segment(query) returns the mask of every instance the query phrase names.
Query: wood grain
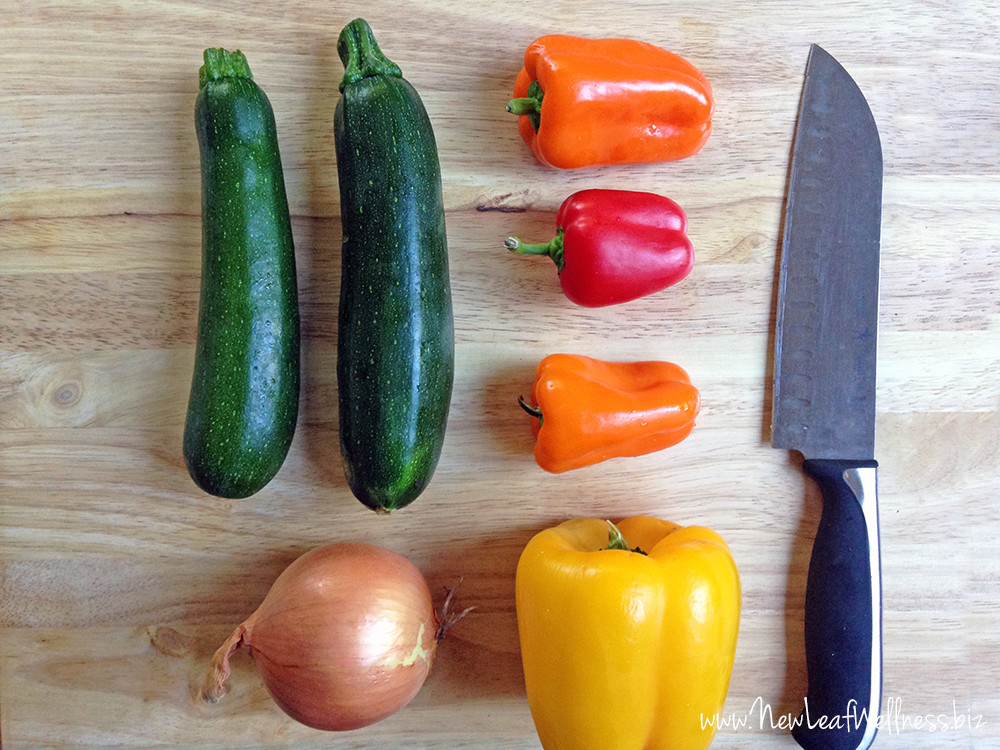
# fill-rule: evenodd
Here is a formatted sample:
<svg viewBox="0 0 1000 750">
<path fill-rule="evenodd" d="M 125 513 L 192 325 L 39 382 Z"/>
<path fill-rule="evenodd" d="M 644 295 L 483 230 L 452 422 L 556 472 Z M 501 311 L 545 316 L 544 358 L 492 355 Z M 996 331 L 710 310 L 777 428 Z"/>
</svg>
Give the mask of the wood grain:
<svg viewBox="0 0 1000 750">
<path fill-rule="evenodd" d="M 879 748 L 1000 747 L 998 664 L 1000 489 L 1000 265 L 999 12 L 980 0 L 952 3 L 719 2 L 523 3 L 370 2 L 362 9 L 386 51 L 423 95 L 441 151 L 457 330 L 457 388 L 440 468 L 426 493 L 407 511 L 377 518 L 350 496 L 338 461 L 335 360 L 340 231 L 332 120 L 342 68 L 335 52 L 336 35 L 359 11 L 329 3 L 64 2 L 6 3 L 0 11 L 0 724 L 5 747 L 539 748 L 524 695 L 513 603 L 513 574 L 520 551 L 533 532 L 570 516 L 645 514 L 714 527 L 730 542 L 741 570 L 744 592 L 741 633 L 727 711 L 750 717 L 747 727 L 723 729 L 714 747 L 791 748 L 794 742 L 752 710 L 757 698 L 777 715 L 797 713 L 805 686 L 801 612 L 809 553 L 821 502 L 792 455 L 768 447 L 776 259 L 789 150 L 808 46 L 817 41 L 844 63 L 866 94 L 882 133 L 885 163 L 877 434 L 883 554 L 886 710 L 897 720 L 880 733 Z M 179 447 L 193 357 L 200 264 L 200 183 L 192 114 L 202 49 L 209 46 L 241 47 L 275 108 L 293 220 L 302 296 L 304 387 L 300 424 L 287 462 L 268 488 L 246 501 L 225 501 L 200 494 L 186 474 Z M 376 726 L 339 736 L 315 732 L 288 719 L 269 699 L 248 657 L 237 658 L 229 697 L 210 707 L 194 694 L 212 651 L 257 606 L 278 573 L 302 551 L 339 538 L 367 541 L 404 553 L 423 570 L 438 598 L 461 579 L 460 601 L 477 609 L 447 634 L 428 684 L 409 707 Z M 503 109 L 528 41 L 549 32 L 644 38 L 687 56 L 712 80 L 718 105 L 713 135 L 702 153 L 681 163 L 561 173 L 538 166 Z M 516 405 L 540 358 L 553 351 L 576 351 L 607 359 L 660 358 L 683 364 L 703 393 L 704 409 L 692 437 L 665 452 L 551 477 L 535 466 L 527 421 Z M 553 233 L 555 209 L 571 191 L 592 186 L 648 190 L 669 195 L 687 210 L 698 263 L 689 278 L 669 291 L 615 308 L 585 311 L 564 301 L 550 262 L 510 256 L 501 246 L 508 233 L 540 239 Z M 963 718 L 963 726 L 933 733 L 913 720 L 931 715 Z"/>
</svg>

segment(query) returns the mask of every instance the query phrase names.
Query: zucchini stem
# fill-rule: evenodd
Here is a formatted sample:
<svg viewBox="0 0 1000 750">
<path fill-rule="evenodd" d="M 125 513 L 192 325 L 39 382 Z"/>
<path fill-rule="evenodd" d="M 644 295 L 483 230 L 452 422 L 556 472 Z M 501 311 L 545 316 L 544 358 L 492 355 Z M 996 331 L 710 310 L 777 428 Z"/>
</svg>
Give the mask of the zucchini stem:
<svg viewBox="0 0 1000 750">
<path fill-rule="evenodd" d="M 342 93 L 346 86 L 367 77 L 383 75 L 387 76 L 402 77 L 401 69 L 382 52 L 369 25 L 364 19 L 359 18 L 350 22 L 342 31 L 338 40 L 338 53 L 345 67 L 344 76 L 339 85 L 339 89 Z"/>
<path fill-rule="evenodd" d="M 204 50 L 203 57 L 204 63 L 199 70 L 199 88 L 203 88 L 208 82 L 226 78 L 242 78 L 254 80 L 247 60 L 240 50 L 231 51 L 220 48 L 209 48 Z"/>
</svg>

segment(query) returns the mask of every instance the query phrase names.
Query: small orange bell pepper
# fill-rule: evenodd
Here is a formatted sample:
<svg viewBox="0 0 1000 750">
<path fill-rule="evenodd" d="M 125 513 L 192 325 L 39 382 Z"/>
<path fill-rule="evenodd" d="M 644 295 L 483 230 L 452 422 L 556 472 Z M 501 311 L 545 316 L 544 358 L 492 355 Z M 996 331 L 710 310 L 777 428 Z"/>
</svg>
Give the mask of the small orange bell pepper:
<svg viewBox="0 0 1000 750">
<path fill-rule="evenodd" d="M 679 525 L 645 515 L 624 519 L 616 526 L 596 518 L 577 518 L 539 532 L 527 544 L 517 564 L 515 588 L 517 619 L 527 699 L 544 750 L 702 750 L 710 745 L 717 727 L 713 720 L 723 708 L 734 663 L 741 608 L 741 589 L 737 566 L 725 541 L 709 528 Z"/>
<path fill-rule="evenodd" d="M 507 110 L 519 116 L 520 135 L 543 164 L 563 169 L 620 164 L 660 162 L 685 158 L 698 152 L 709 137 L 714 109 L 712 89 L 704 74 L 684 58 L 654 45 L 631 39 L 589 39 L 565 35 L 547 35 L 534 40 L 527 48 Z"/>
<path fill-rule="evenodd" d="M 535 418 L 532 429 L 536 437 L 534 452 L 537 463 L 545 470 L 556 473 L 578 468 L 616 457 L 645 455 L 678 443 L 691 433 L 700 407 L 700 395 L 682 368 L 669 362 L 649 361 L 623 363 L 603 361 L 581 355 L 552 354 L 538 364 L 529 404 L 520 399 L 521 407 Z"/>
</svg>

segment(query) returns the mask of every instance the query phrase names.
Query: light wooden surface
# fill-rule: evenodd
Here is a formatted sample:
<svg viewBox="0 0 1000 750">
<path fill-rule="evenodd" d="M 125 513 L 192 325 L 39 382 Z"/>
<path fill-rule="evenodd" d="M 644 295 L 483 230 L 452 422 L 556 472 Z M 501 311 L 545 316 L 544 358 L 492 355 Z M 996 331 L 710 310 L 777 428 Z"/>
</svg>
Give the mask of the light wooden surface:
<svg viewBox="0 0 1000 750">
<path fill-rule="evenodd" d="M 721 732 L 716 748 L 794 748 L 758 709 L 797 714 L 806 682 L 801 631 L 806 568 L 821 502 L 790 454 L 769 448 L 768 427 L 777 240 L 790 143 L 809 43 L 820 43 L 849 69 L 868 97 L 883 136 L 885 177 L 878 390 L 886 710 L 897 719 L 877 740 L 878 748 L 1000 747 L 997 536 L 1000 532 L 1000 293 L 999 13 L 987 3 L 777 2 L 478 2 L 260 3 L 94 2 L 5 2 L 0 10 L 0 706 L 5 747 L 140 747 L 533 748 L 538 746 L 523 690 L 513 604 L 513 573 L 520 550 L 534 531 L 574 515 L 617 517 L 639 513 L 712 526 L 730 542 L 743 574 L 743 620 L 727 711 L 750 717 L 747 728 Z M 457 332 L 457 377 L 452 414 L 440 468 L 425 495 L 404 512 L 379 518 L 354 501 L 343 479 L 337 450 L 335 356 L 340 228 L 332 120 L 342 69 L 334 47 L 343 24 L 364 14 L 385 50 L 422 94 L 437 132 L 444 178 Z M 206 46 L 241 47 L 276 111 L 297 247 L 304 331 L 304 397 L 296 440 L 280 475 L 256 497 L 232 503 L 203 495 L 188 478 L 179 450 L 193 355 L 200 268 L 199 170 L 192 115 L 202 51 Z M 435 593 L 460 581 L 460 603 L 478 608 L 445 639 L 429 682 L 411 706 L 374 727 L 342 735 L 321 734 L 292 722 L 270 701 L 247 656 L 236 659 L 231 694 L 216 706 L 201 705 L 193 694 L 213 650 L 258 604 L 283 566 L 311 547 L 340 538 L 373 542 L 406 554 L 424 571 Z M 527 42 L 549 32 L 644 38 L 686 56 L 712 80 L 718 104 L 714 132 L 701 155 L 675 164 L 562 173 L 538 166 L 503 109 Z M 534 465 L 528 421 L 516 404 L 543 355 L 570 350 L 607 359 L 662 358 L 685 366 L 702 392 L 705 408 L 690 439 L 661 453 L 551 477 Z M 548 261 L 511 257 L 501 246 L 507 233 L 547 238 L 559 203 L 574 190 L 593 186 L 662 191 L 687 209 L 698 262 L 688 280 L 666 292 L 620 307 L 587 311 L 565 302 Z"/>
</svg>

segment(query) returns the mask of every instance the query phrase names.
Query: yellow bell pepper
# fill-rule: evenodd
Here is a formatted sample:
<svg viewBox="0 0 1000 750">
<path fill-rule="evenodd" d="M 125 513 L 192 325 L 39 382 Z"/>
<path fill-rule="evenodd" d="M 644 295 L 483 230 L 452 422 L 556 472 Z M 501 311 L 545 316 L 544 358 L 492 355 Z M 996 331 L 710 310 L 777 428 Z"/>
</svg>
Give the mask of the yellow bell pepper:
<svg viewBox="0 0 1000 750">
<path fill-rule="evenodd" d="M 728 546 L 716 532 L 703 527 L 685 527 L 647 516 L 635 516 L 615 524 L 595 518 L 574 519 L 537 533 L 527 544 L 519 560 L 516 575 L 516 606 L 527 699 L 544 750 L 693 750 L 709 747 L 716 729 L 703 723 L 723 710 L 735 654 L 741 604 L 739 573 Z"/>
</svg>

